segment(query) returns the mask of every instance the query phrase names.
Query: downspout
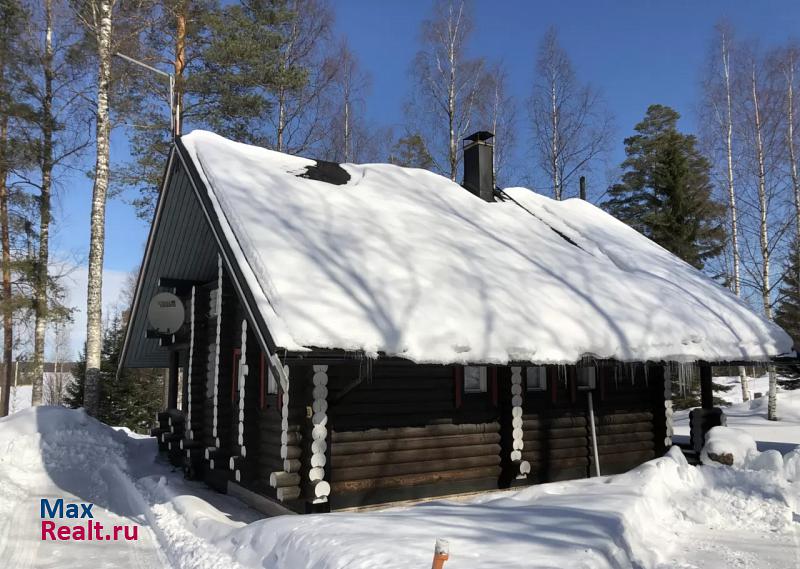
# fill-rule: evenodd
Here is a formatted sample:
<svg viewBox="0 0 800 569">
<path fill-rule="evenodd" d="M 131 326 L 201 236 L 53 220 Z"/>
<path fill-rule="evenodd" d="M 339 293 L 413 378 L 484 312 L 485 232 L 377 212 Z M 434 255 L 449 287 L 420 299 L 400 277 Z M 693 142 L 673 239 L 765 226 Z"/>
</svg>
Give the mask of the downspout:
<svg viewBox="0 0 800 569">
<path fill-rule="evenodd" d="M 596 430 L 595 419 L 593 407 L 593 403 L 592 390 L 588 390 L 587 393 L 588 408 L 589 412 L 590 430 L 592 443 L 592 447 L 595 469 L 595 476 L 601 476 Z"/>
</svg>

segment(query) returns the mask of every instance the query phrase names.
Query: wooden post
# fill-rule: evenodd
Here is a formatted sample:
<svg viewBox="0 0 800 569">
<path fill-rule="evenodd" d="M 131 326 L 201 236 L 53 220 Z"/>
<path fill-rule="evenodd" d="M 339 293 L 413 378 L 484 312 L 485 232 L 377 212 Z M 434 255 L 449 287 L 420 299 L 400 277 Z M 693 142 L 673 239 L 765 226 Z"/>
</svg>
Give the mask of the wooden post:
<svg viewBox="0 0 800 569">
<path fill-rule="evenodd" d="M 701 402 L 702 408 L 708 410 L 714 408 L 713 399 L 712 368 L 708 362 L 699 362 L 700 372 Z"/>
<path fill-rule="evenodd" d="M 168 390 L 168 394 L 167 409 L 177 409 L 178 399 L 178 384 L 179 362 L 179 350 L 171 350 L 169 356 L 169 367 Z"/>
</svg>

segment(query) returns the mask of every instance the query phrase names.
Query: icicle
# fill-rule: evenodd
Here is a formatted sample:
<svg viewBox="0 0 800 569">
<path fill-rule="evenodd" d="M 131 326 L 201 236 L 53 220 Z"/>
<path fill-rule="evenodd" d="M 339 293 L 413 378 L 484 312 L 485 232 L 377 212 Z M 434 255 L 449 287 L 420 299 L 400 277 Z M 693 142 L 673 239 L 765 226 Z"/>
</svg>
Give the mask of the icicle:
<svg viewBox="0 0 800 569">
<path fill-rule="evenodd" d="M 619 372 L 620 366 L 619 361 L 614 367 L 614 376 L 615 390 L 618 390 L 619 386 Z"/>
<path fill-rule="evenodd" d="M 643 364 L 644 368 L 644 374 L 645 386 L 649 388 L 648 368 L 647 362 Z"/>
</svg>

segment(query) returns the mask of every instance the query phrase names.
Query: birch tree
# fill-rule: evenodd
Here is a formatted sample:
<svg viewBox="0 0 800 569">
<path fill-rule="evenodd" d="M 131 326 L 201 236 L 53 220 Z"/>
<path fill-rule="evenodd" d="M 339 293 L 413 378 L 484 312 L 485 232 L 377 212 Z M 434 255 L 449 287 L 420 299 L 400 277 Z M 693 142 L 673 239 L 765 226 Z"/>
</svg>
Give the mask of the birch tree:
<svg viewBox="0 0 800 569">
<path fill-rule="evenodd" d="M 791 45 L 777 54 L 781 73 L 784 80 L 785 90 L 785 106 L 786 144 L 789 174 L 790 172 L 792 204 L 794 209 L 794 242 L 800 245 L 800 175 L 798 175 L 796 130 L 797 112 L 797 99 L 795 87 L 798 63 L 800 59 L 800 48 L 795 45 Z M 800 249 L 796 245 L 793 252 L 795 256 L 789 266 L 800 267 Z M 793 275 L 796 279 L 799 275 Z"/>
<path fill-rule="evenodd" d="M 272 110 L 267 117 L 274 129 L 274 137 L 271 141 L 271 146 L 282 152 L 301 154 L 318 144 L 324 137 L 324 127 L 328 118 L 326 111 L 326 96 L 334 81 L 340 66 L 325 55 L 325 51 L 330 44 L 334 17 L 329 4 L 323 0 L 290 0 L 286 5 L 292 16 L 278 28 L 283 38 L 277 54 L 278 72 L 274 80 Z"/>
<path fill-rule="evenodd" d="M 335 67 L 330 92 L 329 123 L 327 129 L 327 135 L 322 150 L 322 156 L 326 159 L 338 162 L 360 162 L 380 159 L 373 150 L 376 144 L 365 117 L 366 95 L 370 85 L 370 77 L 362 69 L 356 57 L 345 40 L 341 40 L 335 56 L 331 60 L 331 65 Z"/>
<path fill-rule="evenodd" d="M 734 44 L 732 31 L 728 23 L 722 22 L 716 26 L 716 35 L 712 45 L 708 75 L 704 82 L 704 109 L 707 120 L 710 124 L 709 145 L 712 155 L 722 154 L 715 169 L 724 171 L 724 184 L 727 198 L 728 232 L 731 263 L 729 271 L 728 285 L 737 297 L 741 297 L 742 292 L 741 275 L 741 259 L 739 239 L 739 218 L 734 167 L 734 91 L 731 60 Z M 743 400 L 747 402 L 750 398 L 749 386 L 745 366 L 739 366 L 738 371 Z"/>
<path fill-rule="evenodd" d="M 76 23 L 66 5 L 58 0 L 43 0 L 42 4 L 33 12 L 26 45 L 32 58 L 31 74 L 25 87 L 31 107 L 36 109 L 24 134 L 30 147 L 36 149 L 36 170 L 32 172 L 19 172 L 18 176 L 25 185 L 35 193 L 38 217 L 37 247 L 32 266 L 32 286 L 34 326 L 32 405 L 42 404 L 42 380 L 44 371 L 46 331 L 49 323 L 68 314 L 56 297 L 57 284 L 50 270 L 50 234 L 52 219 L 51 204 L 58 171 L 66 166 L 90 143 L 82 128 L 85 118 L 82 108 L 83 87 L 77 45 Z"/>
<path fill-rule="evenodd" d="M 750 48 L 746 58 L 746 78 L 742 110 L 743 115 L 744 148 L 747 153 L 747 159 L 743 166 L 752 188 L 752 195 L 747 196 L 746 204 L 752 213 L 749 229 L 752 243 L 747 244 L 748 263 L 743 266 L 758 296 L 758 300 L 767 319 L 773 320 L 774 288 L 781 283 L 773 278 L 774 258 L 784 243 L 784 237 L 789 226 L 783 212 L 774 205 L 780 198 L 781 182 L 777 167 L 783 147 L 780 127 L 784 110 L 781 91 L 777 86 L 774 68 L 754 48 Z M 777 379 L 774 365 L 768 365 L 769 387 L 768 419 L 777 421 Z"/>
<path fill-rule="evenodd" d="M 421 134 L 437 169 L 452 180 L 456 181 L 461 155 L 458 143 L 473 130 L 475 112 L 479 109 L 480 88 L 485 66 L 483 59 L 468 59 L 465 52 L 472 29 L 472 18 L 466 2 L 462 0 L 442 0 L 435 4 L 433 17 L 423 23 L 422 36 L 422 48 L 414 59 L 412 70 L 415 86 L 415 91 L 409 104 L 409 116 L 415 117 L 417 124 L 410 124 L 408 131 Z"/>
<path fill-rule="evenodd" d="M 569 56 L 559 43 L 556 30 L 550 27 L 539 45 L 536 67 L 536 79 L 527 105 L 532 127 L 532 146 L 538 165 L 547 177 L 555 199 L 561 200 L 574 176 L 590 171 L 594 161 L 608 148 L 612 126 L 612 119 L 599 92 L 587 84 L 581 84 L 576 76 Z"/>
<path fill-rule="evenodd" d="M 102 328 L 102 294 L 105 235 L 105 218 L 110 176 L 110 146 L 111 124 L 110 108 L 113 22 L 116 0 L 80 0 L 77 11 L 81 16 L 95 50 L 96 64 L 96 93 L 95 132 L 96 150 L 90 221 L 90 231 L 86 319 L 86 382 L 84 392 L 84 406 L 89 414 L 95 415 L 98 411 L 100 391 L 99 380 L 103 337 Z"/>
<path fill-rule="evenodd" d="M 482 107 L 476 119 L 478 128 L 487 129 L 495 135 L 494 142 L 494 156 L 493 170 L 494 178 L 500 186 L 509 185 L 498 181 L 510 177 L 511 160 L 517 141 L 516 116 L 517 109 L 515 101 L 508 91 L 508 72 L 502 64 L 493 64 L 484 75 L 481 89 L 484 94 L 480 102 Z"/>
</svg>

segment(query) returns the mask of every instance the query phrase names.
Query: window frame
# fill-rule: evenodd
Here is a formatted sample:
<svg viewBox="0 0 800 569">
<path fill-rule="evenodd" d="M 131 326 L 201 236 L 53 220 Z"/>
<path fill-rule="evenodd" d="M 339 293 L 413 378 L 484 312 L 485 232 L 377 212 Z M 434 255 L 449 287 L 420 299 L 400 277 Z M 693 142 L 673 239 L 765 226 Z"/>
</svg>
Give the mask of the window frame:
<svg viewBox="0 0 800 569">
<path fill-rule="evenodd" d="M 463 394 L 471 394 L 486 393 L 488 390 L 488 374 L 486 366 L 463 366 Z M 468 387 L 468 375 L 471 370 L 478 370 L 478 386 L 476 390 L 474 387 Z"/>
<path fill-rule="evenodd" d="M 547 367 L 542 365 L 543 366 L 526 366 L 526 374 L 525 379 L 527 392 L 542 392 L 547 391 L 548 378 L 547 377 Z M 536 385 L 532 385 L 531 380 L 531 371 L 536 371 L 539 377 L 539 381 Z"/>
</svg>

